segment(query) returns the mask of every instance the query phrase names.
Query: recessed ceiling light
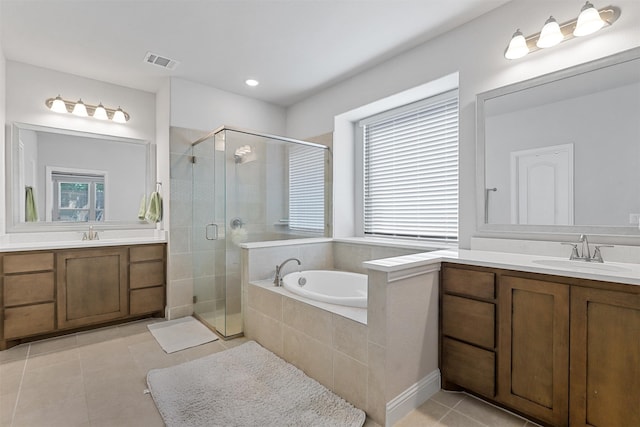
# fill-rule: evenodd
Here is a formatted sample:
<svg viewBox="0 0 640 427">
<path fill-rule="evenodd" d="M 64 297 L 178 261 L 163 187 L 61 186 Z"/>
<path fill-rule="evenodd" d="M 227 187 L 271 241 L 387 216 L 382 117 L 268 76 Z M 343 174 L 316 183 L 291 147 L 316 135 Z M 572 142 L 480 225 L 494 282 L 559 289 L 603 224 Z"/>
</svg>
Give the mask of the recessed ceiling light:
<svg viewBox="0 0 640 427">
<path fill-rule="evenodd" d="M 250 86 L 254 87 L 260 84 L 259 83 L 257 80 L 253 79 L 248 79 L 244 82 L 249 86 Z"/>
</svg>

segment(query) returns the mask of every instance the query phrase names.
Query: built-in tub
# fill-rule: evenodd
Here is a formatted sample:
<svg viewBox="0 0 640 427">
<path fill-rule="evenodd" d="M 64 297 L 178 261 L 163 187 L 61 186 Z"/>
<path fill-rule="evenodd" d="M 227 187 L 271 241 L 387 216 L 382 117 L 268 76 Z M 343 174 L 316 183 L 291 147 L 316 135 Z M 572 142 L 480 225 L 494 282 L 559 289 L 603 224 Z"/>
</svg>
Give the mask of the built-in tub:
<svg viewBox="0 0 640 427">
<path fill-rule="evenodd" d="M 293 293 L 313 300 L 350 307 L 363 308 L 367 308 L 367 284 L 368 276 L 364 274 L 340 271 L 322 270 L 306 270 L 308 271 L 294 272 L 286 275 L 283 279 L 283 284 L 284 288 Z"/>
</svg>

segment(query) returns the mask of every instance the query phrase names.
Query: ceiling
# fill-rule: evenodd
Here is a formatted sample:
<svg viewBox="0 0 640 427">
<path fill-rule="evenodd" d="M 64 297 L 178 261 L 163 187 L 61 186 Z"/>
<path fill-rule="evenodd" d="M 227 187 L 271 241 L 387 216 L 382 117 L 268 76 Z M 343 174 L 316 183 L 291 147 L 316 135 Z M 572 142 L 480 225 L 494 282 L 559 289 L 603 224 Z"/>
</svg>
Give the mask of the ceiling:
<svg viewBox="0 0 640 427">
<path fill-rule="evenodd" d="M 6 59 L 39 66 L 155 93 L 167 76 L 174 76 L 283 106 L 291 105 L 319 91 L 475 18 L 510 0 L 0 0 L 2 46 Z M 178 67 L 171 71 L 143 62 L 148 50 L 179 62 Z M 262 84 L 252 88 L 243 83 L 248 78 L 258 79 Z"/>
</svg>

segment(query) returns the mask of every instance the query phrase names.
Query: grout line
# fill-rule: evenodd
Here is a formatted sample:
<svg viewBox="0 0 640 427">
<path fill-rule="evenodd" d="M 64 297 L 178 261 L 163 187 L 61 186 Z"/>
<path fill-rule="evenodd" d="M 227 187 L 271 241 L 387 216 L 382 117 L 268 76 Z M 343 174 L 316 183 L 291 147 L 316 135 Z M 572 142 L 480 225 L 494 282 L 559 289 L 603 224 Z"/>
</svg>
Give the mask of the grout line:
<svg viewBox="0 0 640 427">
<path fill-rule="evenodd" d="M 25 357 L 25 362 L 23 368 L 19 386 L 12 414 L 10 425 L 12 427 L 14 422 L 21 393 L 22 386 L 30 353 L 31 347 L 31 343 L 28 343 L 27 353 Z"/>
</svg>

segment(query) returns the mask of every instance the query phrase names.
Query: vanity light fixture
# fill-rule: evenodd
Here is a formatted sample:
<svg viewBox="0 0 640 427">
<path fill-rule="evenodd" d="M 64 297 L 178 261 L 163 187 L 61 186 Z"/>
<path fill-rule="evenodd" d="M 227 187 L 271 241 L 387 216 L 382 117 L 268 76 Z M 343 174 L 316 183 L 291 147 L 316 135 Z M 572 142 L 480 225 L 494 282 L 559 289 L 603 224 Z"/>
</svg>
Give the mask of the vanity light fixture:
<svg viewBox="0 0 640 427">
<path fill-rule="evenodd" d="M 545 23 L 541 31 L 536 43 L 537 47 L 542 48 L 548 48 L 556 45 L 560 43 L 564 38 L 559 25 L 553 16 L 550 16 Z"/>
<path fill-rule="evenodd" d="M 52 111 L 60 113 L 71 113 L 83 117 L 88 117 L 90 116 L 100 120 L 111 120 L 117 123 L 125 123 L 130 120 L 130 115 L 119 107 L 115 109 L 104 107 L 102 103 L 97 105 L 86 104 L 80 99 L 76 102 L 63 99 L 59 94 L 56 98 L 50 98 L 45 101 L 45 105 Z"/>
<path fill-rule="evenodd" d="M 591 34 L 606 26 L 612 25 L 620 16 L 620 9 L 614 6 L 610 6 L 597 10 L 588 0 L 581 9 L 579 16 L 576 19 L 560 24 L 551 15 L 540 32 L 526 37 L 523 36 L 519 29 L 513 34 L 510 44 L 505 51 L 504 56 L 508 59 L 515 59 L 523 57 L 529 53 L 554 46 L 564 41 Z"/>
</svg>

